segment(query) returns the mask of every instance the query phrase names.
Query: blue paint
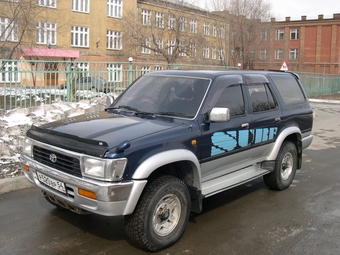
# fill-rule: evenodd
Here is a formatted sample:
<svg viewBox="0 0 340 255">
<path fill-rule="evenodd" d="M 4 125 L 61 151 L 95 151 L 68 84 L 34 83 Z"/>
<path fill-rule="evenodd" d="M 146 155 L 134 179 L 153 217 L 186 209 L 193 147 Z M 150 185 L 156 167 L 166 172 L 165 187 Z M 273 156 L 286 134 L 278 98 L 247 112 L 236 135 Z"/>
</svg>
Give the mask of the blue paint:
<svg viewBox="0 0 340 255">
<path fill-rule="evenodd" d="M 222 132 L 215 132 L 211 138 L 212 144 L 211 151 L 211 155 L 217 155 L 222 153 L 227 152 L 240 148 L 267 141 L 273 140 L 277 133 L 277 127 L 273 127 L 269 128 L 255 129 L 234 131 Z"/>
</svg>

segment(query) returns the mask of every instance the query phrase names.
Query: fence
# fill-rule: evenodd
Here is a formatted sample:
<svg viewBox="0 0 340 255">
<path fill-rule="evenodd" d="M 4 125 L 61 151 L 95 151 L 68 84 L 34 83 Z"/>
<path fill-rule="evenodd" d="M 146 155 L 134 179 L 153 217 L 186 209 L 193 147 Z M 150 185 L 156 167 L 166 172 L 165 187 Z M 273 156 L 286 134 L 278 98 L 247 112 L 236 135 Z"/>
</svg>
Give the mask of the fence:
<svg viewBox="0 0 340 255">
<path fill-rule="evenodd" d="M 319 95 L 327 95 L 336 94 L 340 93 L 340 75 L 321 74 L 305 73 L 299 73 L 300 79 L 300 80 L 308 96 Z"/>
<path fill-rule="evenodd" d="M 50 104 L 58 100 L 69 101 L 77 101 L 105 96 L 109 93 L 110 94 L 118 95 L 127 88 L 130 83 L 141 75 L 152 70 L 173 69 L 207 69 L 216 70 L 235 69 L 234 67 L 218 66 L 186 65 L 170 65 L 162 63 L 119 62 L 81 62 L 75 61 L 13 60 L 0 60 L 0 109 L 7 110 L 19 107 L 28 107 L 40 105 L 41 103 Z M 340 93 L 340 76 L 336 75 L 332 75 L 304 73 L 299 73 L 303 85 L 308 96 L 316 95 Z"/>
</svg>

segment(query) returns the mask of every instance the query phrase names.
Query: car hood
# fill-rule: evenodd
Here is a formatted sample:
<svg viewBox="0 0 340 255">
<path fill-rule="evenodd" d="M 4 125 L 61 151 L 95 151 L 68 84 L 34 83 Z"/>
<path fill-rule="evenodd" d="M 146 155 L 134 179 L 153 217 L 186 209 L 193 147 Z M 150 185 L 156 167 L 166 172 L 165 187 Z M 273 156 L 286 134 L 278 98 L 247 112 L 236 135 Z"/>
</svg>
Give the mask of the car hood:
<svg viewBox="0 0 340 255">
<path fill-rule="evenodd" d="M 103 156 L 106 151 L 117 146 L 126 140 L 131 141 L 161 131 L 172 128 L 176 125 L 173 122 L 165 121 L 160 118 L 155 118 L 151 117 L 147 118 L 133 117 L 116 114 L 112 114 L 105 112 L 99 112 L 94 114 L 87 114 L 64 119 L 46 124 L 40 127 L 33 126 L 27 133 L 27 136 L 40 141 L 63 148 L 96 156 Z"/>
</svg>

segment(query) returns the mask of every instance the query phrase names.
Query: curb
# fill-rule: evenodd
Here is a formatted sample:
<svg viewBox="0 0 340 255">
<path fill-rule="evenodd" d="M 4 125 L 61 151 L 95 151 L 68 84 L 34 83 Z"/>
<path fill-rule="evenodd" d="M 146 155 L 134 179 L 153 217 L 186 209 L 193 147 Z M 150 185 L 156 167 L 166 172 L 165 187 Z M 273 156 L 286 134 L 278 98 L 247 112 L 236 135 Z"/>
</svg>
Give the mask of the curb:
<svg viewBox="0 0 340 255">
<path fill-rule="evenodd" d="M 309 102 L 320 103 L 335 104 L 340 104 L 340 100 L 332 100 L 316 99 L 309 99 Z"/>
<path fill-rule="evenodd" d="M 0 194 L 2 194 L 13 191 L 27 188 L 32 187 L 34 187 L 26 178 L 25 176 L 18 176 L 20 177 L 16 177 L 10 178 L 0 179 Z"/>
</svg>

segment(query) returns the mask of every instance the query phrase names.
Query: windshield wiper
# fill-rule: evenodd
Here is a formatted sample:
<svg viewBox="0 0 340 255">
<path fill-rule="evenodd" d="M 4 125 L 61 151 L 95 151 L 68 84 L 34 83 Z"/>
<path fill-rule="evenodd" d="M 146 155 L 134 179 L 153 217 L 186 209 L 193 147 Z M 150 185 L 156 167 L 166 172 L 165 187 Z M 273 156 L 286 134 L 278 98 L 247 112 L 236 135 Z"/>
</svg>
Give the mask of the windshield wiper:
<svg viewBox="0 0 340 255">
<path fill-rule="evenodd" d="M 135 115 L 154 115 L 154 113 L 149 112 L 141 111 L 136 108 L 126 105 L 120 105 L 120 106 L 112 108 L 110 109 L 126 109 L 130 111 L 133 111 Z"/>
<path fill-rule="evenodd" d="M 138 112 L 138 109 L 135 108 L 127 105 L 121 105 L 112 109 L 121 109 L 122 108 L 136 112 Z"/>
<path fill-rule="evenodd" d="M 168 111 L 166 112 L 159 112 L 154 114 L 160 115 L 164 115 L 177 116 L 182 116 L 186 115 L 186 114 L 179 112 Z"/>
</svg>

